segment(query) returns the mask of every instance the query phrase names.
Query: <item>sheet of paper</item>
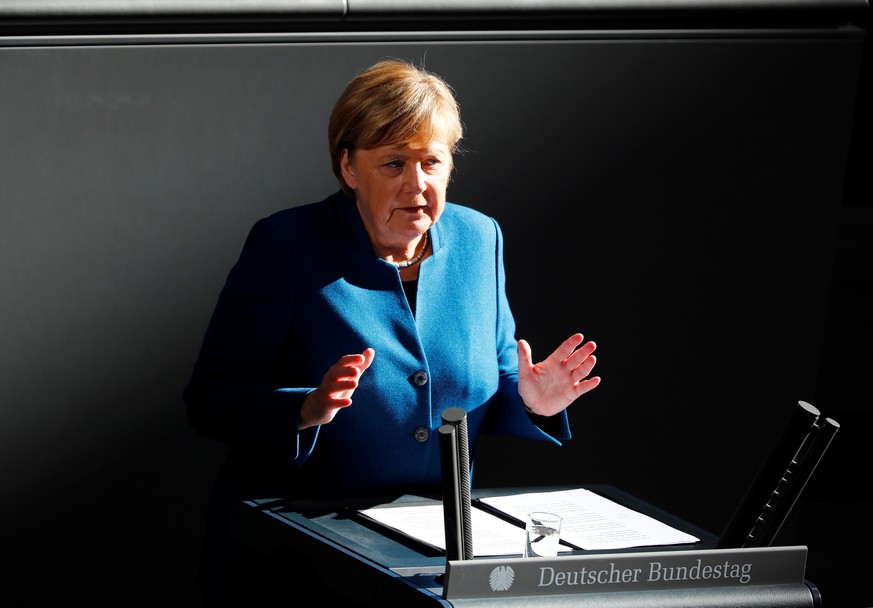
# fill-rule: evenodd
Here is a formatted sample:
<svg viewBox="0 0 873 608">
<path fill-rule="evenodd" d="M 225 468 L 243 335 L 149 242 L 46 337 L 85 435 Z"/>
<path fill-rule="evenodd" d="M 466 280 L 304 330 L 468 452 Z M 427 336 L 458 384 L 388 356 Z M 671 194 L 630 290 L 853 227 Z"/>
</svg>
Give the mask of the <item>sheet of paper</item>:
<svg viewBox="0 0 873 608">
<path fill-rule="evenodd" d="M 441 503 L 420 504 L 381 506 L 359 511 L 363 515 L 382 524 L 444 551 L 446 550 L 443 508 Z M 474 557 L 495 556 L 521 556 L 524 538 L 524 529 L 483 510 L 473 507 L 471 511 L 471 525 Z M 563 546 L 563 551 L 572 551 L 571 547 Z"/>
<path fill-rule="evenodd" d="M 667 525 L 653 518 L 619 504 L 586 489 L 526 493 L 482 498 L 481 502 L 522 521 L 530 511 L 539 510 L 552 512 L 562 516 L 561 539 L 581 549 L 590 550 L 606 550 L 659 545 L 670 545 L 699 542 L 698 538 Z"/>
</svg>

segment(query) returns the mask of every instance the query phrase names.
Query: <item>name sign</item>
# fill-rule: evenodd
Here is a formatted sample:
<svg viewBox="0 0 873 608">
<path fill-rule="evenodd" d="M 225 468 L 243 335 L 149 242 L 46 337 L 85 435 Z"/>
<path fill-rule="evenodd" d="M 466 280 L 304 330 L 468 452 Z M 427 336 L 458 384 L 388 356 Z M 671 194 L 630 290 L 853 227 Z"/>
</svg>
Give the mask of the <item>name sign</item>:
<svg viewBox="0 0 873 608">
<path fill-rule="evenodd" d="M 445 599 L 514 597 L 519 596 L 687 589 L 694 588 L 741 587 L 764 585 L 804 584 L 807 550 L 804 546 L 729 549 L 689 550 L 556 556 L 552 558 L 496 558 L 447 561 L 443 593 Z"/>
</svg>

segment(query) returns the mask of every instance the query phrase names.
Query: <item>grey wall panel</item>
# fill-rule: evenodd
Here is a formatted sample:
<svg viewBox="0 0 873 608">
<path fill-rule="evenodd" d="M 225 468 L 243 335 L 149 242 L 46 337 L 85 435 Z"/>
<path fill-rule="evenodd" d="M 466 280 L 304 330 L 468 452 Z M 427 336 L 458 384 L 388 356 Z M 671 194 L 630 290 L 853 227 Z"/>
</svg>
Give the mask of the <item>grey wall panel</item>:
<svg viewBox="0 0 873 608">
<path fill-rule="evenodd" d="M 574 439 L 562 448 L 490 439 L 477 446 L 476 485 L 610 482 L 717 533 L 723 527 L 798 399 L 814 400 L 862 43 L 859 34 L 592 36 L 385 41 L 217 40 L 47 46 L 33 40 L 0 48 L 0 379 L 3 423 L 0 427 L 0 482 L 8 499 L 0 503 L 3 536 L 20 542 L 25 572 L 51 543 L 55 558 L 73 560 L 85 541 L 104 556 L 126 555 L 124 567 L 115 558 L 100 561 L 109 589 L 141 583 L 148 556 L 180 544 L 167 577 L 190 585 L 206 494 L 222 450 L 188 430 L 180 395 L 221 285 L 253 221 L 279 208 L 315 201 L 335 189 L 326 146 L 326 123 L 333 100 L 356 71 L 387 55 L 409 58 L 445 76 L 457 91 L 468 130 L 449 198 L 496 216 L 507 234 L 508 287 L 522 337 L 531 341 L 535 357 L 544 356 L 575 330 L 598 342 L 603 385 L 571 407 Z M 87 588 L 95 582 L 70 571 L 70 584 Z M 558 462 L 548 475 L 535 472 L 545 462 Z"/>
</svg>

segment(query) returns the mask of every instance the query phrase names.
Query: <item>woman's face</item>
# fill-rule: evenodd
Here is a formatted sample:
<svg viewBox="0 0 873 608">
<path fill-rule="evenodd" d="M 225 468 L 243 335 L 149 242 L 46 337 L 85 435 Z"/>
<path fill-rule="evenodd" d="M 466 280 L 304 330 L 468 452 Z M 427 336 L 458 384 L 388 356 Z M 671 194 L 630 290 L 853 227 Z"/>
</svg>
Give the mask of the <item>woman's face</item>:
<svg viewBox="0 0 873 608">
<path fill-rule="evenodd" d="M 426 145 L 385 146 L 373 149 L 343 150 L 341 158 L 341 170 L 346 183 L 354 190 L 358 208 L 377 254 L 383 257 L 403 252 L 436 222 L 444 209 L 447 186 L 452 168 L 452 158 L 448 145 L 434 141 Z"/>
</svg>

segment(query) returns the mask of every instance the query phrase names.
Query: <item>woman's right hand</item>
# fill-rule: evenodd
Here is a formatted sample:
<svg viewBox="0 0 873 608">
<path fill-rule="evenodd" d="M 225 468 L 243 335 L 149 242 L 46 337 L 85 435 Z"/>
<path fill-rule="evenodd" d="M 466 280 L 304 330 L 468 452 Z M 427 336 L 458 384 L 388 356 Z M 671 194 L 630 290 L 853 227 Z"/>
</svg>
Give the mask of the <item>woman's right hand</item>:
<svg viewBox="0 0 873 608">
<path fill-rule="evenodd" d="M 371 348 L 367 348 L 362 353 L 343 356 L 327 370 L 319 387 L 307 395 L 301 408 L 298 426 L 299 430 L 314 426 L 331 422 L 339 410 L 352 405 L 352 395 L 358 386 L 361 376 L 368 369 L 374 358 L 376 352 Z"/>
</svg>

